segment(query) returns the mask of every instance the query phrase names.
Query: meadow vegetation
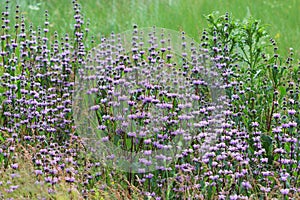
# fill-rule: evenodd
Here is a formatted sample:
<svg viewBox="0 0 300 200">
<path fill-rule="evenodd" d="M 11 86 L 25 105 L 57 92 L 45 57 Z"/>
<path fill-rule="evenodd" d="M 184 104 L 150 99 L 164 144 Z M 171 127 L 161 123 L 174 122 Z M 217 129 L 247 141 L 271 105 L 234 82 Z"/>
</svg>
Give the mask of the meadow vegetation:
<svg viewBox="0 0 300 200">
<path fill-rule="evenodd" d="M 297 18 L 297 0 L 288 3 L 273 1 L 229 1 L 217 4 L 212 1 L 123 1 L 54 1 L 2 1 L 0 64 L 0 199 L 9 199 L 231 199 L 298 199 L 300 191 L 300 107 L 299 103 L 300 63 L 298 58 L 299 28 L 293 18 Z M 153 25 L 178 31 L 180 55 L 170 44 L 171 36 L 154 27 L 143 35 L 141 27 L 152 27 Z M 125 151 L 130 155 L 122 155 L 131 163 L 136 163 L 137 168 L 124 171 L 119 169 L 121 154 Z M 130 46 L 125 48 L 119 33 L 129 29 Z M 95 130 L 96 143 L 88 144 L 82 134 L 91 132 Z M 108 147 L 100 149 L 102 157 L 94 157 L 100 145 Z M 142 152 L 138 160 L 133 157 L 137 152 Z M 116 146 L 122 151 L 113 151 Z M 272 9 L 279 10 L 274 15 Z"/>
</svg>

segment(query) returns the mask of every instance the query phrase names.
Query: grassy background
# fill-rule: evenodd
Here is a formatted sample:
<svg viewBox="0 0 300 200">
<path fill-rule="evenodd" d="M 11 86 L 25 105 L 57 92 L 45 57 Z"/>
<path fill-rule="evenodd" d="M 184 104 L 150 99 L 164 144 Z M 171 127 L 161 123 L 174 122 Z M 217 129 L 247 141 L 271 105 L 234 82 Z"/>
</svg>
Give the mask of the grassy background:
<svg viewBox="0 0 300 200">
<path fill-rule="evenodd" d="M 242 19 L 251 14 L 255 19 L 260 19 L 262 23 L 268 25 L 267 29 L 270 34 L 278 43 L 279 49 L 279 53 L 286 54 L 289 48 L 293 47 L 299 56 L 300 36 L 300 25 L 299 20 L 300 0 L 288 0 L 284 1 L 276 0 L 178 0 L 79 0 L 82 6 L 83 14 L 90 19 L 91 24 L 90 29 L 92 34 L 98 35 L 103 34 L 108 34 L 113 31 L 117 33 L 130 29 L 135 23 L 142 27 L 155 26 L 168 28 L 176 30 L 183 30 L 190 36 L 197 40 L 203 28 L 207 26 L 203 15 L 209 14 L 214 11 L 218 11 L 223 15 L 227 10 L 234 18 Z M 73 13 L 71 0 L 10 0 L 13 4 L 17 3 L 21 5 L 21 8 L 28 21 L 32 22 L 36 25 L 41 25 L 43 13 L 46 8 L 49 11 L 51 24 L 54 30 L 58 31 L 62 34 L 71 30 L 73 21 Z M 0 0 L 2 3 L 6 0 Z"/>
</svg>

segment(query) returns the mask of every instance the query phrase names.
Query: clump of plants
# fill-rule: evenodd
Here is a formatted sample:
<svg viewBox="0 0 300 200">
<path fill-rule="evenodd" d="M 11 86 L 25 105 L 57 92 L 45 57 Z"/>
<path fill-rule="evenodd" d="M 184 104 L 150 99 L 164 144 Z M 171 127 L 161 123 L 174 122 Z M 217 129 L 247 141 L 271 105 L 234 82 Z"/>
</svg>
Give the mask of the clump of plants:
<svg viewBox="0 0 300 200">
<path fill-rule="evenodd" d="M 244 199 L 299 198 L 300 187 L 299 176 L 299 130 L 300 126 L 299 105 L 300 64 L 295 59 L 291 48 L 289 58 L 283 59 L 277 52 L 279 48 L 257 19 L 248 18 L 243 21 L 234 19 L 227 13 L 221 17 L 214 13 L 207 16 L 208 25 L 197 42 L 189 39 L 183 31 L 173 44 L 172 37 L 161 29 L 153 28 L 147 32 L 134 26 L 126 45 L 122 34 L 112 34 L 108 37 L 97 38 L 88 35 L 89 31 L 78 2 L 74 0 L 74 32 L 69 34 L 49 33 L 49 20 L 51 13 L 45 12 L 45 23 L 40 27 L 26 22 L 18 7 L 11 9 L 7 0 L 2 15 L 0 55 L 0 75 L 1 79 L 0 98 L 0 197 L 5 199 L 12 198 L 40 198 L 97 199 Z M 10 16 L 14 9 L 15 17 Z"/>
<path fill-rule="evenodd" d="M 72 113 L 72 97 L 76 71 L 83 66 L 88 42 L 91 47 L 94 42 L 87 39 L 88 25 L 84 23 L 80 10 L 80 6 L 77 1 L 73 1 L 74 17 L 74 32 L 70 34 L 61 34 L 56 32 L 52 35 L 49 34 L 49 14 L 46 10 L 44 24 L 38 26 L 28 23 L 22 15 L 18 5 L 16 8 L 11 8 L 7 0 L 2 14 L 1 29 L 1 43 L 0 74 L 1 78 L 0 97 L 0 141 L 1 185 L 0 194 L 1 198 L 28 198 L 32 199 L 51 198 L 58 198 L 67 193 L 65 197 L 75 199 L 93 196 L 97 199 L 106 197 L 104 190 L 106 185 L 114 181 L 99 181 L 104 174 L 110 175 L 109 171 L 104 173 L 99 162 L 91 162 L 86 156 L 80 138 L 76 136 Z M 116 195 L 123 192 L 119 189 Z M 26 188 L 31 184 L 32 189 Z M 15 17 L 11 17 L 15 11 Z M 110 191 L 115 190 L 111 186 Z"/>
</svg>

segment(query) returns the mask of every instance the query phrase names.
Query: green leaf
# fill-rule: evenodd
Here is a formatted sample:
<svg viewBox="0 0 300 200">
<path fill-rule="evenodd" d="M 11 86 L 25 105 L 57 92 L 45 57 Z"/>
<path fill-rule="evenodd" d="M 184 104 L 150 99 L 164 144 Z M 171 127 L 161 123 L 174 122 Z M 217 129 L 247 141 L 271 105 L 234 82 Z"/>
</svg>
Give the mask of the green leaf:
<svg viewBox="0 0 300 200">
<path fill-rule="evenodd" d="M 0 135 L 0 141 L 4 142 L 4 138 Z"/>
<path fill-rule="evenodd" d="M 261 70 L 257 70 L 256 74 L 254 75 L 253 79 L 257 79 L 256 78 L 260 73 L 262 70 L 260 69 Z"/>
<path fill-rule="evenodd" d="M 21 93 L 20 88 L 21 90 L 21 83 L 19 79 L 17 82 L 17 95 L 19 100 L 21 97 Z"/>
<path fill-rule="evenodd" d="M 274 157 L 272 153 L 273 147 L 273 140 L 269 135 L 263 134 L 262 133 L 261 138 L 262 145 L 266 151 L 267 156 L 269 161 L 269 164 L 272 164 L 274 159 Z"/>
<path fill-rule="evenodd" d="M 280 98 L 283 98 L 286 94 L 287 93 L 285 87 L 281 86 L 279 88 L 280 94 Z"/>
<path fill-rule="evenodd" d="M 269 149 L 270 149 L 271 146 L 272 148 L 272 139 L 269 135 L 263 134 L 261 136 L 261 141 L 264 148 Z"/>
</svg>

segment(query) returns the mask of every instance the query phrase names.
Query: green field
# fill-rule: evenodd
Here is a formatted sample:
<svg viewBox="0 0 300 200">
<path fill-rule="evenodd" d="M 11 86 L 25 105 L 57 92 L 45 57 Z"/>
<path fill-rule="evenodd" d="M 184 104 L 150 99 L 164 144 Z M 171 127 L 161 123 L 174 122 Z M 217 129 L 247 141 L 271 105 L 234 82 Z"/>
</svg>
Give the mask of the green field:
<svg viewBox="0 0 300 200">
<path fill-rule="evenodd" d="M 197 39 L 202 30 L 207 26 L 204 16 L 214 11 L 218 11 L 221 15 L 228 11 L 234 18 L 242 20 L 250 15 L 267 25 L 267 30 L 273 38 L 277 41 L 280 53 L 286 55 L 289 48 L 292 47 L 299 53 L 298 47 L 300 46 L 300 30 L 299 17 L 300 1 L 296 0 L 281 1 L 275 0 L 232 0 L 220 1 L 214 0 L 210 1 L 206 0 L 83 0 L 78 2 L 80 3 L 86 19 L 90 19 L 91 27 L 90 25 L 91 34 L 97 35 L 104 34 L 108 34 L 113 31 L 116 33 L 131 29 L 133 24 L 138 24 L 139 27 L 157 26 L 177 30 L 183 30 L 191 37 Z M 71 30 L 73 20 L 72 15 L 71 0 L 24 0 L 13 1 L 18 2 L 23 10 L 27 20 L 39 25 L 44 20 L 41 17 L 46 9 L 49 11 L 52 31 L 56 30 L 62 34 Z"/>
</svg>

